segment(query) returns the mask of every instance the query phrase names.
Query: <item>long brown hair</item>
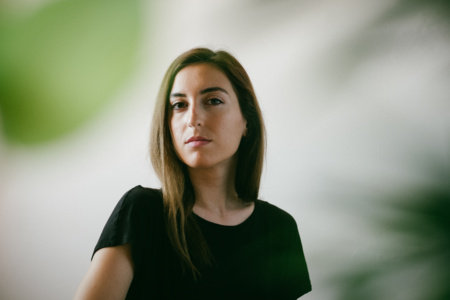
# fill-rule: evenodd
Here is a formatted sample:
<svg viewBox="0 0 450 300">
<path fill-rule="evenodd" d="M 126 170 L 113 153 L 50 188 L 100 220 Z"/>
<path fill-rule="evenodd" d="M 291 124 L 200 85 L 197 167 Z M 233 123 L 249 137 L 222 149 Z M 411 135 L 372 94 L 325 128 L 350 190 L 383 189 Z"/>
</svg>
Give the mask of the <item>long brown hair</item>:
<svg viewBox="0 0 450 300">
<path fill-rule="evenodd" d="M 195 48 L 184 53 L 177 57 L 169 67 L 162 81 L 157 99 L 153 117 L 150 142 L 150 149 L 151 161 L 155 171 L 161 182 L 165 209 L 168 235 L 173 247 L 180 257 L 182 265 L 193 272 L 194 276 L 199 273 L 197 266 L 206 261 L 209 253 L 206 245 L 192 215 L 192 208 L 195 202 L 193 188 L 186 167 L 176 154 L 170 132 L 170 114 L 169 97 L 175 77 L 179 71 L 189 65 L 201 63 L 212 64 L 223 72 L 231 83 L 237 96 L 242 114 L 247 122 L 247 131 L 240 143 L 237 153 L 237 159 L 235 179 L 235 188 L 239 197 L 247 202 L 254 201 L 258 196 L 260 181 L 263 165 L 265 146 L 265 132 L 262 116 L 250 78 L 242 66 L 232 55 L 225 51 L 215 51 L 205 48 Z"/>
</svg>

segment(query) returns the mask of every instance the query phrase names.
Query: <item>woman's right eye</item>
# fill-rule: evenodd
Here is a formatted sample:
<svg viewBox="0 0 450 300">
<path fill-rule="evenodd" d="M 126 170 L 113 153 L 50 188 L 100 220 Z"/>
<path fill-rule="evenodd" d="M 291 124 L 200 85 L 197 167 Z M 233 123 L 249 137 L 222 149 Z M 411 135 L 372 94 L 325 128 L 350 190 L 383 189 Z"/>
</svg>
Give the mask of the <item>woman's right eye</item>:
<svg viewBox="0 0 450 300">
<path fill-rule="evenodd" d="M 171 108 L 172 106 L 172 109 L 176 110 L 184 108 L 187 106 L 185 102 L 180 102 L 182 101 L 178 102 L 172 103 Z"/>
</svg>

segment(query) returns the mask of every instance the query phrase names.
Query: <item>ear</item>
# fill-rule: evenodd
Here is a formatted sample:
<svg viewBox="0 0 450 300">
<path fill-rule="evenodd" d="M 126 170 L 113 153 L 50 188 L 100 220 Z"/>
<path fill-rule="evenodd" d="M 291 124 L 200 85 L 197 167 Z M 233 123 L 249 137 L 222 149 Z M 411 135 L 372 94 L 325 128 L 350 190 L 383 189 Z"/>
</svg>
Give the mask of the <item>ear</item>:
<svg viewBox="0 0 450 300">
<path fill-rule="evenodd" d="M 247 121 L 245 121 L 245 127 L 243 132 L 243 136 L 244 138 L 247 134 L 248 129 L 247 125 Z"/>
</svg>

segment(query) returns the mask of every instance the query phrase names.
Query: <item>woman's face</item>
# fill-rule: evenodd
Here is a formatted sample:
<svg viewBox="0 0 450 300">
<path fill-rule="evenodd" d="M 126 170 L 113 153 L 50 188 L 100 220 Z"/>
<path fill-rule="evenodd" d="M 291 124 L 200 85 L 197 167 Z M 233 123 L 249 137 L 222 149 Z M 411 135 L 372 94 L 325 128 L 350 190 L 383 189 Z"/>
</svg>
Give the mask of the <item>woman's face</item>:
<svg viewBox="0 0 450 300">
<path fill-rule="evenodd" d="M 238 100 L 230 81 L 222 71 L 210 64 L 202 63 L 188 66 L 179 71 L 175 78 L 170 95 L 170 129 L 174 147 L 180 159 L 190 168 L 207 168 L 219 166 L 229 167 L 238 148 L 242 137 L 246 131 L 246 121 L 241 112 Z"/>
</svg>

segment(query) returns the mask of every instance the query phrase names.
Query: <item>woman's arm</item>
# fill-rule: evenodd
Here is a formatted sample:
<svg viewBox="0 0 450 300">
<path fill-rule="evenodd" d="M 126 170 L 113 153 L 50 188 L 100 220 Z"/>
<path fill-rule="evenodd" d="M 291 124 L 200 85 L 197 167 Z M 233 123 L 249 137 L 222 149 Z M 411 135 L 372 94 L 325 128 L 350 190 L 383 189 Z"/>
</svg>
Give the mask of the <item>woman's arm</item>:
<svg viewBox="0 0 450 300">
<path fill-rule="evenodd" d="M 88 271 L 80 285 L 75 296 L 74 300 L 89 300 L 93 299 L 98 300 L 104 299 L 113 300 L 123 300 L 126 296 L 133 277 L 133 263 L 132 263 L 130 246 L 127 244 L 119 246 L 103 248 L 97 251 L 94 256 Z"/>
</svg>

